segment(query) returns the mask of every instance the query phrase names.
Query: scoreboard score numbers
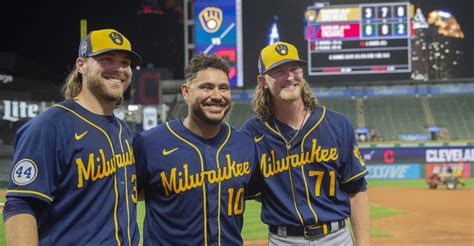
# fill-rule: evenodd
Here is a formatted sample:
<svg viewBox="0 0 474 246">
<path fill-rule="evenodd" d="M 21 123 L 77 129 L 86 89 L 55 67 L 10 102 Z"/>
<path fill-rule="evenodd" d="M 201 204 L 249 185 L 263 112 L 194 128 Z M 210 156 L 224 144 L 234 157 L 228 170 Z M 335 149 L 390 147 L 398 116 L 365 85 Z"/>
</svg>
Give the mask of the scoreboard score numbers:
<svg viewBox="0 0 474 246">
<path fill-rule="evenodd" d="M 361 4 L 353 5 L 339 5 L 331 6 L 327 4 L 316 3 L 315 5 L 307 7 L 305 14 L 306 25 L 305 30 L 305 37 L 307 41 L 308 55 L 308 75 L 364 74 L 387 73 L 407 73 L 411 71 L 411 51 L 410 8 L 409 3 L 399 2 L 395 3 Z"/>
</svg>

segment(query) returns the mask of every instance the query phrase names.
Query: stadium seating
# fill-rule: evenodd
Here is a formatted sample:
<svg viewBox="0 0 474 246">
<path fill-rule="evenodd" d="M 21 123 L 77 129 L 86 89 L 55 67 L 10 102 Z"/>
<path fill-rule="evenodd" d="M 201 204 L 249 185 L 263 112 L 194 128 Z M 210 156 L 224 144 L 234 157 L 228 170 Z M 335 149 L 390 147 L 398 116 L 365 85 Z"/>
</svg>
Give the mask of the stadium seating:
<svg viewBox="0 0 474 246">
<path fill-rule="evenodd" d="M 428 100 L 436 125 L 442 127 L 447 127 L 450 139 L 474 139 L 474 95 L 470 94 L 458 94 L 456 95 L 439 95 L 428 98 Z"/>
<path fill-rule="evenodd" d="M 188 111 L 187 104 L 185 103 L 176 103 L 171 110 L 171 112 L 170 119 L 174 119 L 181 118 L 185 117 L 187 114 L 187 109 Z"/>
<path fill-rule="evenodd" d="M 428 126 L 427 120 L 424 113 L 420 98 L 412 96 L 389 96 L 385 97 L 369 97 L 365 99 L 363 109 L 365 120 L 365 127 L 371 129 L 375 129 L 382 134 L 383 140 L 398 140 L 400 134 L 414 134 L 427 133 L 426 127 Z"/>
<path fill-rule="evenodd" d="M 318 99 L 320 103 L 320 104 L 327 107 L 328 108 L 343 114 L 347 116 L 351 121 L 354 127 L 359 127 L 357 123 L 358 121 L 357 113 L 356 100 L 355 99 L 347 98 L 320 98 Z"/>
<path fill-rule="evenodd" d="M 447 128 L 449 132 L 449 138 L 444 138 L 453 140 L 462 139 L 474 139 L 474 116 L 472 107 L 474 106 L 474 95 L 469 94 L 455 95 L 440 95 L 428 97 L 400 96 L 368 97 L 364 99 L 338 98 L 319 98 L 320 104 L 345 115 L 350 119 L 353 124 L 354 128 L 363 128 L 374 129 L 381 134 L 383 140 L 399 140 L 399 134 L 428 134 L 428 127 L 434 125 L 443 128 Z M 254 115 L 250 101 L 234 101 L 232 108 L 226 119 L 233 127 L 238 128 L 249 118 Z M 187 108 L 185 103 L 178 103 L 173 108 L 170 115 L 173 118 L 184 117 L 187 113 Z"/>
<path fill-rule="evenodd" d="M 232 109 L 230 113 L 229 122 L 234 128 L 240 128 L 240 127 L 246 120 L 254 115 L 254 113 L 252 109 L 252 106 L 250 102 L 238 101 L 240 102 L 234 102 L 232 106 Z"/>
</svg>

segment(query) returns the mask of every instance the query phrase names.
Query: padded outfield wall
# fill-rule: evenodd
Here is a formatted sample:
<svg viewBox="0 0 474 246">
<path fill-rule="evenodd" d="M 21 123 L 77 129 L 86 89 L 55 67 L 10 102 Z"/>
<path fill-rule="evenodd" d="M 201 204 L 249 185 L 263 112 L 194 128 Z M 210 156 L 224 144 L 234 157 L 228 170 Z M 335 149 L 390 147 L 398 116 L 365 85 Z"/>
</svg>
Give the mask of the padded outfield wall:
<svg viewBox="0 0 474 246">
<path fill-rule="evenodd" d="M 413 144 L 389 144 L 367 145 L 361 144 L 360 149 L 361 154 L 369 170 L 368 179 L 418 179 L 428 177 L 435 173 L 444 173 L 448 167 L 452 167 L 454 174 L 459 174 L 466 178 L 472 177 L 473 173 L 472 169 L 474 162 L 474 143 L 458 142 L 441 143 L 435 142 L 436 143 Z"/>
<path fill-rule="evenodd" d="M 430 174 L 444 172 L 450 165 L 454 172 L 462 173 L 463 177 L 468 178 L 473 177 L 474 151 L 474 142 L 427 142 L 425 143 L 391 143 L 369 144 L 360 144 L 360 152 L 369 170 L 368 179 L 418 179 L 428 177 L 432 175 Z M 9 177 L 9 173 L 13 151 L 13 147 L 3 145 L 0 151 L 0 188 L 5 185 Z"/>
</svg>

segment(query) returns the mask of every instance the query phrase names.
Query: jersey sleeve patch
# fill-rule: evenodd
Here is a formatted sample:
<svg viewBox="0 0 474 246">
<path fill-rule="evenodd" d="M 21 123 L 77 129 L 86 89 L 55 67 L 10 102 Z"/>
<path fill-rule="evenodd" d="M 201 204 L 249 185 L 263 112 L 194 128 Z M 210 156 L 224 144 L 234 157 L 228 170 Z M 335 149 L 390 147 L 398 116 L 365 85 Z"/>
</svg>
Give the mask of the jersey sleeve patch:
<svg viewBox="0 0 474 246">
<path fill-rule="evenodd" d="M 38 169 L 37 166 L 34 161 L 33 161 L 29 159 L 22 159 L 15 164 L 12 170 L 11 176 L 11 180 L 17 185 L 19 186 L 23 186 L 32 183 L 36 178 L 38 173 Z"/>
<path fill-rule="evenodd" d="M 360 153 L 359 147 L 356 145 L 354 145 L 354 151 L 353 149 L 354 155 L 359 161 L 359 163 L 361 166 L 365 166 L 365 163 Z"/>
</svg>

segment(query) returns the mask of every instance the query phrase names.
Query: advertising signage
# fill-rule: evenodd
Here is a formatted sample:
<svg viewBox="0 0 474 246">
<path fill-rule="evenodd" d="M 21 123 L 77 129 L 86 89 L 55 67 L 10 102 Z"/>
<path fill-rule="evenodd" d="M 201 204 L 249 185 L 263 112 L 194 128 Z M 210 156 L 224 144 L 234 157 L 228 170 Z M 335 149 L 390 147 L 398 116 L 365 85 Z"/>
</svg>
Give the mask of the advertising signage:
<svg viewBox="0 0 474 246">
<path fill-rule="evenodd" d="M 361 148 L 360 151 L 364 159 L 367 164 L 382 164 L 405 163 L 419 163 L 423 164 L 446 163 L 474 163 L 474 147 L 419 147 L 417 148 Z"/>
</svg>

